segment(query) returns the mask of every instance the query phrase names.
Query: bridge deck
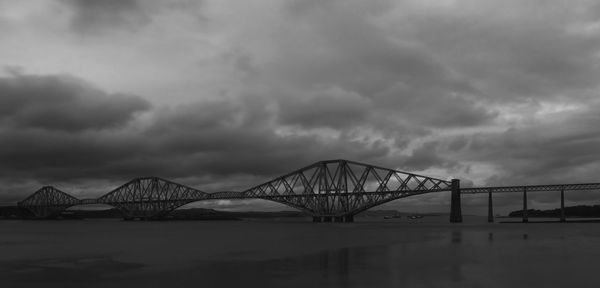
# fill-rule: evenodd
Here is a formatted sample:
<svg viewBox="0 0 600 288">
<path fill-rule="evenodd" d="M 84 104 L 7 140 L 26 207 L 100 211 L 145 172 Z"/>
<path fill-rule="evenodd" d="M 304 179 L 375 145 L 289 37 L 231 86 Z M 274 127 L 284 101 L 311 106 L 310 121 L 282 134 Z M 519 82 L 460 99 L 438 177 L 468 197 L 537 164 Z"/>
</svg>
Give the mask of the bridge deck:
<svg viewBox="0 0 600 288">
<path fill-rule="evenodd" d="M 511 186 L 482 187 L 465 188 L 461 188 L 461 194 L 469 194 L 490 193 L 490 191 L 493 193 L 501 193 L 522 192 L 525 190 L 528 192 L 560 191 L 591 190 L 600 190 L 600 183 L 582 183 L 580 184 L 563 184 L 541 185 L 533 185 Z"/>
</svg>

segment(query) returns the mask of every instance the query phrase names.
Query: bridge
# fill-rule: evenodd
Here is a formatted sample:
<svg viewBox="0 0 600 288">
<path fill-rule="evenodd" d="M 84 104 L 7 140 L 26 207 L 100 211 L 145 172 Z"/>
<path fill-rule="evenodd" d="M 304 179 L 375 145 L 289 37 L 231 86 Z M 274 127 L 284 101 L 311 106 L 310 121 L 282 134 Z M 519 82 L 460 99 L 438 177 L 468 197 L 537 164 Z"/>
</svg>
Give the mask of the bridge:
<svg viewBox="0 0 600 288">
<path fill-rule="evenodd" d="M 18 206 L 31 212 L 36 218 L 51 218 L 72 206 L 91 204 L 106 204 L 123 211 L 126 219 L 160 219 L 179 207 L 193 202 L 223 199 L 261 199 L 277 202 L 297 209 L 312 217 L 314 222 L 352 222 L 356 214 L 393 200 L 422 194 L 444 192 L 451 192 L 450 222 L 462 222 L 461 201 L 461 194 L 476 194 L 487 193 L 489 197 L 489 214 L 488 221 L 493 222 L 492 201 L 492 193 L 522 192 L 524 199 L 524 211 L 523 222 L 527 222 L 527 192 L 561 191 L 562 220 L 564 220 L 564 190 L 600 190 L 600 183 L 493 187 L 461 188 L 459 179 L 444 180 L 347 160 L 328 160 L 318 162 L 243 191 L 226 191 L 210 193 L 157 177 L 136 178 L 96 199 L 79 199 L 51 186 L 45 186 L 18 203 Z"/>
</svg>

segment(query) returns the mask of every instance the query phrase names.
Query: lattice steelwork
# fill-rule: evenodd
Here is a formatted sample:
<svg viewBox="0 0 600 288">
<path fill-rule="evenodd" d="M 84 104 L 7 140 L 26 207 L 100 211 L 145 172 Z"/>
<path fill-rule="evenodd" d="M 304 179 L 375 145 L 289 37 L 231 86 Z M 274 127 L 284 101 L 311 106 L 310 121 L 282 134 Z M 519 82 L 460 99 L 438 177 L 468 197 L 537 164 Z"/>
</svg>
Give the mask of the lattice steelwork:
<svg viewBox="0 0 600 288">
<path fill-rule="evenodd" d="M 567 190 L 600 190 L 600 183 L 515 186 L 493 187 L 460 188 L 458 180 L 448 181 L 346 160 L 330 160 L 316 163 L 274 179 L 241 192 L 229 191 L 209 193 L 156 177 L 139 178 L 132 180 L 97 199 L 78 199 L 50 186 L 44 187 L 17 204 L 27 209 L 39 218 L 55 216 L 61 211 L 74 205 L 103 203 L 122 209 L 128 218 L 160 218 L 176 208 L 195 201 L 224 199 L 263 199 L 278 202 L 298 209 L 314 217 L 315 221 L 352 221 L 353 215 L 389 201 L 418 194 L 445 191 L 452 191 L 451 222 L 462 222 L 460 208 L 460 194 L 489 193 L 489 210 L 491 216 L 491 193 L 524 192 L 524 207 L 526 207 L 526 193 L 541 191 L 562 191 L 561 195 Z"/>
<path fill-rule="evenodd" d="M 563 184 L 541 185 L 510 186 L 485 187 L 465 188 L 461 188 L 461 194 L 469 194 L 490 193 L 490 191 L 493 193 L 503 193 L 520 192 L 522 193 L 525 189 L 529 192 L 537 192 L 558 191 L 593 190 L 600 190 L 600 183 L 584 183 L 580 184 Z"/>
<path fill-rule="evenodd" d="M 223 199 L 241 199 L 245 198 L 241 192 L 233 191 L 220 191 L 222 192 L 218 192 L 210 193 L 207 195 L 208 199 L 212 199 L 216 200 Z"/>
<path fill-rule="evenodd" d="M 20 202 L 17 205 L 28 210 L 37 218 L 47 218 L 52 217 L 71 206 L 79 204 L 79 199 L 76 198 L 66 193 L 51 186 L 46 186 L 41 188 L 37 191 Z"/>
<path fill-rule="evenodd" d="M 346 160 L 331 160 L 316 163 L 242 192 L 243 198 L 259 198 L 279 202 L 294 207 L 314 216 L 325 217 L 345 217 L 354 215 L 370 208 L 392 200 L 419 194 L 449 190 L 452 182 L 365 164 Z"/>
<path fill-rule="evenodd" d="M 145 178 L 137 178 L 119 187 L 105 195 L 97 199 L 97 203 L 107 204 L 118 208 L 125 212 L 127 218 L 156 218 L 160 217 L 176 208 L 191 202 L 210 198 L 208 193 L 163 179 L 156 177 L 149 177 Z"/>
</svg>

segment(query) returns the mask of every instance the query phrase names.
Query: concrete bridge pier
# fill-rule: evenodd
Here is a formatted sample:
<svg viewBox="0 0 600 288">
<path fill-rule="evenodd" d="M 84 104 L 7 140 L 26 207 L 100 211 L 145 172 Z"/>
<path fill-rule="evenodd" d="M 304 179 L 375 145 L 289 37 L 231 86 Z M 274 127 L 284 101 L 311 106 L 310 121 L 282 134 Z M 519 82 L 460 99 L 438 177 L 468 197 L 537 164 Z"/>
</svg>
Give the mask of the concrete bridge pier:
<svg viewBox="0 0 600 288">
<path fill-rule="evenodd" d="M 353 215 L 345 215 L 343 216 L 338 216 L 334 217 L 335 222 L 344 222 L 342 223 L 354 222 L 353 219 Z"/>
<path fill-rule="evenodd" d="M 528 221 L 527 204 L 527 187 L 524 187 L 523 190 L 523 206 L 522 221 L 523 223 L 527 223 Z"/>
<path fill-rule="evenodd" d="M 493 223 L 494 221 L 493 211 L 492 194 L 492 189 L 488 189 L 488 223 Z"/>
<path fill-rule="evenodd" d="M 564 205 L 564 189 L 561 189 L 561 209 L 560 222 L 566 222 L 566 219 Z"/>
<path fill-rule="evenodd" d="M 342 216 L 313 216 L 312 218 L 313 222 L 317 223 L 326 222 L 334 222 L 343 223 L 354 222 L 354 220 L 353 215 L 344 215 Z"/>
<path fill-rule="evenodd" d="M 451 182 L 451 203 L 450 222 L 453 223 L 461 223 L 462 221 L 461 201 L 460 188 L 460 180 L 458 179 L 452 179 Z"/>
</svg>

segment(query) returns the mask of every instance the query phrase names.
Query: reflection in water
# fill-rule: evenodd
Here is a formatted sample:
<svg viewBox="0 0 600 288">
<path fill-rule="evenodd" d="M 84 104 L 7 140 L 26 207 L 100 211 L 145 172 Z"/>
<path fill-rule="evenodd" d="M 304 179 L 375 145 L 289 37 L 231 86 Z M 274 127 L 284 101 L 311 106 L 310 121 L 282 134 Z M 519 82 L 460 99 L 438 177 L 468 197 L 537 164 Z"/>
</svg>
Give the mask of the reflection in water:
<svg viewBox="0 0 600 288">
<path fill-rule="evenodd" d="M 122 223 L 106 222 L 107 229 L 99 229 L 104 222 L 41 223 L 33 222 L 20 223 L 0 225 L 0 233 L 5 243 L 20 243 L 0 246 L 0 273 L 3 287 L 190 287 L 194 286 L 215 287 L 487 287 L 569 287 L 576 278 L 578 283 L 595 283 L 577 287 L 596 287 L 600 277 L 594 264 L 600 257 L 600 230 L 581 225 L 529 225 L 515 226 L 487 225 L 389 224 L 311 225 L 243 222 L 219 223 L 137 223 Z M 107 231 L 117 230 L 120 237 L 100 237 Z M 548 271 L 564 271 L 564 273 L 548 273 Z M 45 242 L 38 239 L 54 239 Z"/>
<path fill-rule="evenodd" d="M 446 270 L 448 274 L 448 278 L 453 282 L 458 283 L 463 282 L 464 278 L 461 265 L 461 260 L 462 262 L 461 255 L 462 245 L 457 244 L 461 244 L 463 235 L 462 234 L 462 230 L 453 230 L 451 234 L 451 243 L 456 245 L 447 251 L 447 255 L 450 259 L 448 267 Z"/>
<path fill-rule="evenodd" d="M 255 286 L 270 287 L 396 287 L 458 287 L 467 280 L 464 269 L 465 262 L 463 244 L 463 234 L 460 230 L 448 231 L 449 239 L 442 233 L 435 238 L 416 242 L 403 242 L 391 245 L 347 247 L 327 250 L 317 253 L 285 258 L 256 261 L 231 261 L 217 262 L 211 261 L 197 267 L 196 271 L 204 271 L 209 278 L 204 277 L 212 286 L 229 287 L 251 283 Z M 228 275 L 238 275 L 233 279 Z M 448 245 L 448 239 L 452 245 Z"/>
<path fill-rule="evenodd" d="M 258 261 L 227 261 L 219 262 L 211 261 L 202 263 L 194 269 L 204 275 L 203 279 L 213 287 L 235 287 L 239 286 L 286 287 L 356 287 L 352 281 L 350 271 L 357 271 L 364 261 L 360 258 L 365 257 L 364 247 L 356 247 L 327 250 L 314 254 Z"/>
<path fill-rule="evenodd" d="M 336 278 L 338 283 L 348 286 L 349 258 L 350 248 L 343 248 L 336 250 L 330 250 L 319 253 L 319 267 L 322 274 L 324 278 Z M 300 268 L 307 268 L 306 266 Z M 336 282 L 336 279 L 332 280 Z M 307 262 L 310 264 L 310 261 Z"/>
<path fill-rule="evenodd" d="M 459 230 L 454 230 L 456 231 L 452 231 L 452 243 L 458 244 L 461 243 L 462 237 L 462 232 Z"/>
</svg>

